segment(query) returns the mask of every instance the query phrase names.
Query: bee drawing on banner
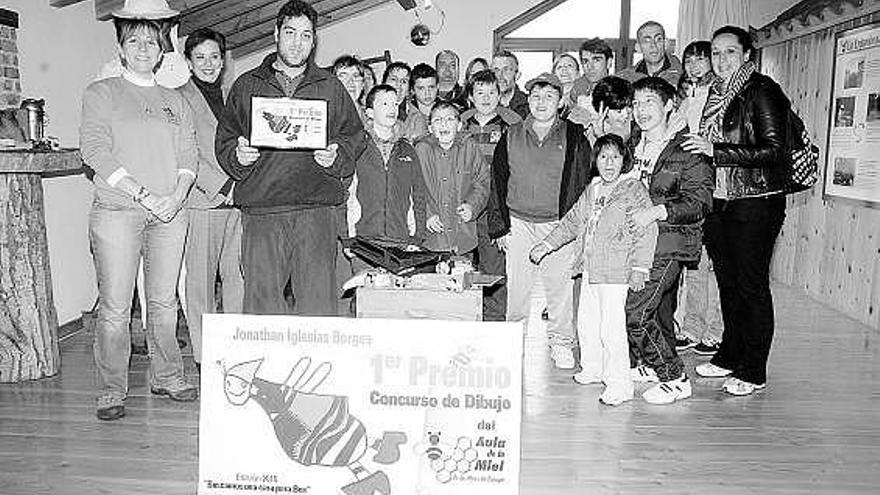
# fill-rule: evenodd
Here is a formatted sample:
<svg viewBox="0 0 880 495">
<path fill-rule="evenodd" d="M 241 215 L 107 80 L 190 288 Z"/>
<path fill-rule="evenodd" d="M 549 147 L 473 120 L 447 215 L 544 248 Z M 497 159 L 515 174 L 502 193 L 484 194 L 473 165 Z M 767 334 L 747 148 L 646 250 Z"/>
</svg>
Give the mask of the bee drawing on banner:
<svg viewBox="0 0 880 495">
<path fill-rule="evenodd" d="M 293 125 L 288 117 L 289 116 L 274 114 L 265 110 L 261 113 L 263 118 L 268 124 L 270 129 L 273 133 L 286 135 L 286 140 L 291 142 L 297 140 L 303 126 L 300 124 Z"/>
<path fill-rule="evenodd" d="M 229 403 L 236 406 L 244 406 L 252 399 L 261 406 L 272 424 L 280 446 L 291 460 L 303 466 L 346 467 L 353 473 L 355 481 L 340 488 L 345 495 L 389 495 L 391 491 L 389 479 L 381 470 L 370 473 L 361 463 L 368 451 L 375 451 L 371 461 L 380 464 L 393 464 L 400 459 L 400 446 L 408 441 L 404 432 L 384 432 L 382 438 L 369 442 L 365 426 L 348 411 L 348 397 L 344 396 L 319 394 L 315 392 L 329 375 L 332 369 L 330 362 L 323 362 L 310 371 L 312 360 L 308 357 L 301 357 L 293 367 L 284 382 L 278 383 L 256 376 L 263 362 L 262 358 L 235 364 L 224 371 L 224 392 Z"/>
<path fill-rule="evenodd" d="M 441 440 L 442 432 L 435 430 L 431 431 L 426 431 L 424 440 L 415 446 L 415 450 L 417 454 L 422 454 L 429 459 L 428 460 L 433 461 L 442 458 L 445 452 L 451 450 L 453 446 Z"/>
<path fill-rule="evenodd" d="M 415 453 L 421 457 L 420 470 L 441 484 L 447 484 L 465 475 L 471 471 L 477 458 L 477 452 L 471 439 L 460 435 L 452 444 L 437 427 L 426 424 L 425 434 L 422 442 L 417 443 L 414 448 Z M 420 483 L 417 487 L 417 495 L 432 495 L 436 493 L 449 493 L 446 491 L 438 492 L 420 478 Z"/>
</svg>

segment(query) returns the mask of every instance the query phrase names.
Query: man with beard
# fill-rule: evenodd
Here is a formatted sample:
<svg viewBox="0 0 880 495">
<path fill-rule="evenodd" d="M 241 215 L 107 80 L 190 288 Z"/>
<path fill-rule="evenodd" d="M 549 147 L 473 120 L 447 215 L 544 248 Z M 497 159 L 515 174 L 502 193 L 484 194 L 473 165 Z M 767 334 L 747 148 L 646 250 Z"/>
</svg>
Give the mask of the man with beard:
<svg viewBox="0 0 880 495">
<path fill-rule="evenodd" d="M 501 106 L 508 108 L 518 114 L 521 118 L 525 119 L 530 113 L 528 98 L 526 94 L 521 91 L 517 85 L 517 81 L 521 74 L 519 70 L 518 59 L 514 54 L 507 50 L 503 50 L 494 54 L 491 61 L 491 69 L 495 72 L 498 82 L 500 94 L 500 102 Z"/>
<path fill-rule="evenodd" d="M 442 50 L 435 56 L 435 66 L 438 76 L 438 99 L 451 102 L 457 105 L 462 111 L 468 107 L 467 95 L 463 86 L 459 84 L 460 70 L 460 58 L 453 50 Z"/>
<path fill-rule="evenodd" d="M 267 56 L 259 67 L 247 72 L 237 79 L 232 88 L 216 134 L 217 158 L 222 168 L 235 180 L 234 202 L 243 212 L 242 267 L 245 280 L 244 312 L 264 314 L 292 314 L 315 316 L 336 314 L 335 263 L 336 251 L 333 207 L 344 202 L 344 189 L 342 179 L 353 174 L 356 159 L 364 149 L 363 127 L 354 103 L 342 85 L 333 74 L 316 66 L 313 58 L 316 38 L 317 13 L 306 1 L 291 0 L 282 7 L 277 15 L 275 32 L 276 52 Z M 313 151 L 254 148 L 249 144 L 251 103 L 254 96 L 264 97 L 323 100 L 327 102 L 327 148 Z M 290 282 L 295 305 L 290 309 L 284 297 L 284 288 Z"/>
</svg>

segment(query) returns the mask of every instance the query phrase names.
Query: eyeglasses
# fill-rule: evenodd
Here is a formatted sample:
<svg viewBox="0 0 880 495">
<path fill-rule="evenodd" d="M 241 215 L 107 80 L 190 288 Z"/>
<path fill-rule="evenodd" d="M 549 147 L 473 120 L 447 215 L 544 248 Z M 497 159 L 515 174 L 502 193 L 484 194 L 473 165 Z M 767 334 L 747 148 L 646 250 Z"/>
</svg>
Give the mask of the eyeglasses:
<svg viewBox="0 0 880 495">
<path fill-rule="evenodd" d="M 435 118 L 431 120 L 431 125 L 450 124 L 454 124 L 458 123 L 458 117 L 450 116 L 445 117 L 441 117 Z"/>
</svg>

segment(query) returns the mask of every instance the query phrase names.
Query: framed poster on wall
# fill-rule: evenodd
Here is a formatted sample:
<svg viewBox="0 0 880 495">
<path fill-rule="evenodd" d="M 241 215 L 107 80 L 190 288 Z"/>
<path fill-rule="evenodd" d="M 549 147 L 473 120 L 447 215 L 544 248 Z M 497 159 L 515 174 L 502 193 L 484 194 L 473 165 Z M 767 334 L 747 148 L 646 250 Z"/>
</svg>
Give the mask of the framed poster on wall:
<svg viewBox="0 0 880 495">
<path fill-rule="evenodd" d="M 880 207 L 880 22 L 836 33 L 836 38 L 827 148 L 824 191 L 826 197 L 840 198 L 857 201 L 875 207 Z"/>
</svg>

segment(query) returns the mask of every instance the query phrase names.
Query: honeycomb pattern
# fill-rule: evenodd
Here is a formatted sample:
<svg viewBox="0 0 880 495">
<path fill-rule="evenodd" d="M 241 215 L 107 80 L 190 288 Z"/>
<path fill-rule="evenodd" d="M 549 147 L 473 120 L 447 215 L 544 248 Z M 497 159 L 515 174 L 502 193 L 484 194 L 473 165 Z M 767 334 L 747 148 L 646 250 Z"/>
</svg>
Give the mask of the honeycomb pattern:
<svg viewBox="0 0 880 495">
<path fill-rule="evenodd" d="M 440 458 L 432 460 L 430 464 L 431 469 L 435 471 L 437 480 L 441 483 L 447 483 L 452 480 L 453 475 L 457 473 L 461 475 L 465 474 L 471 471 L 474 462 L 477 458 L 477 452 L 471 439 L 466 437 L 459 437 L 454 448 L 451 452 L 444 453 Z"/>
</svg>

